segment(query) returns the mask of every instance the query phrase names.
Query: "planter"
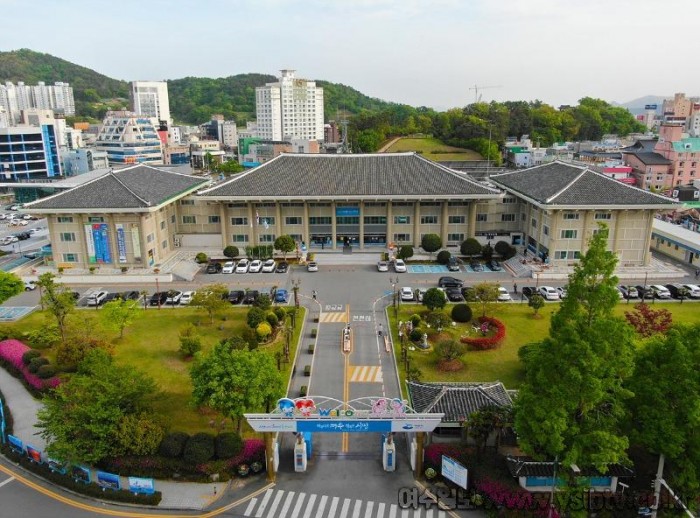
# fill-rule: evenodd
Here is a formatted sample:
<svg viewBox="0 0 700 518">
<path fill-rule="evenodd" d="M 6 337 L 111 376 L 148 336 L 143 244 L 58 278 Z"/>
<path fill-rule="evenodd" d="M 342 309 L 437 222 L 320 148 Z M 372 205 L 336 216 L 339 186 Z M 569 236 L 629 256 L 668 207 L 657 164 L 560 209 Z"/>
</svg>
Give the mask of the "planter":
<svg viewBox="0 0 700 518">
<path fill-rule="evenodd" d="M 250 467 L 252 472 L 256 474 L 261 472 L 262 471 L 264 466 L 261 462 L 256 461 L 252 463 L 251 463 Z"/>
<path fill-rule="evenodd" d="M 304 368 L 304 376 L 310 376 L 311 372 L 311 367 L 310 365 L 306 365 Z"/>
<path fill-rule="evenodd" d="M 247 477 L 250 472 L 250 468 L 247 464 L 242 464 L 237 467 L 237 474 L 241 477 Z"/>
</svg>

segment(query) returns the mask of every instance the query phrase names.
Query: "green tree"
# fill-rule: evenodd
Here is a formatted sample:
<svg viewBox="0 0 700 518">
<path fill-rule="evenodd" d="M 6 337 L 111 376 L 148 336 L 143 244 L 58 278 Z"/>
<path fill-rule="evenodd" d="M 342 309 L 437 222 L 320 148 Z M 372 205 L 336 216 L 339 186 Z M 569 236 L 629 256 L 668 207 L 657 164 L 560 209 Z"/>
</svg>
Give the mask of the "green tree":
<svg viewBox="0 0 700 518">
<path fill-rule="evenodd" d="M 235 160 L 229 160 L 218 164 L 214 164 L 213 168 L 216 173 L 222 173 L 227 176 L 233 174 L 241 172 L 245 170 L 245 168 Z"/>
<path fill-rule="evenodd" d="M 269 411 L 274 403 L 284 392 L 282 378 L 276 367 L 274 356 L 266 352 L 258 350 L 253 351 L 232 349 L 225 343 L 216 345 L 210 354 L 203 356 L 198 354 L 191 372 L 193 387 L 193 401 L 198 405 L 206 405 L 221 412 L 232 420 L 240 433 L 243 414 L 247 412 Z"/>
<path fill-rule="evenodd" d="M 212 324 L 214 323 L 214 314 L 230 306 L 227 300 L 228 288 L 223 284 L 211 284 L 204 286 L 196 292 L 191 301 L 190 305 L 202 308 L 208 315 Z"/>
<path fill-rule="evenodd" d="M 456 340 L 452 339 L 445 339 L 447 340 L 442 340 L 435 345 L 435 353 L 439 360 L 449 362 L 460 358 L 464 354 L 465 350 L 464 346 Z"/>
<path fill-rule="evenodd" d="M 529 307 L 533 308 L 535 317 L 538 317 L 538 313 L 540 309 L 544 307 L 545 301 L 543 297 L 538 293 L 536 293 L 529 297 L 528 304 Z"/>
<path fill-rule="evenodd" d="M 3 271 L 0 271 L 0 304 L 4 303 L 8 299 L 21 293 L 24 289 L 24 283 L 19 277 L 14 274 Z"/>
<path fill-rule="evenodd" d="M 463 425 L 467 430 L 468 435 L 474 439 L 481 450 L 485 449 L 489 439 L 492 434 L 496 433 L 496 447 L 498 447 L 500 435 L 504 428 L 510 425 L 512 418 L 512 409 L 509 407 L 505 407 L 493 405 L 486 405 L 479 410 L 470 414 Z"/>
<path fill-rule="evenodd" d="M 422 302 L 430 311 L 434 311 L 438 309 L 443 309 L 447 303 L 447 300 L 444 292 L 437 288 L 429 288 L 423 296 Z"/>
<path fill-rule="evenodd" d="M 478 240 L 474 238 L 468 238 L 460 244 L 460 250 L 461 254 L 467 256 L 472 257 L 481 253 L 482 247 Z"/>
<path fill-rule="evenodd" d="M 80 365 L 78 372 L 56 388 L 43 402 L 43 407 L 38 414 L 38 426 L 41 430 L 41 435 L 47 442 L 47 452 L 50 456 L 67 462 L 94 464 L 107 457 L 123 454 L 122 444 L 129 440 L 120 435 L 120 425 L 126 417 L 152 413 L 152 404 L 157 395 L 155 382 L 131 366 L 121 366 L 114 364 L 111 357 L 101 349 L 90 352 Z"/>
<path fill-rule="evenodd" d="M 429 253 L 431 258 L 433 253 L 439 250 L 442 246 L 442 242 L 441 237 L 437 234 L 432 233 L 428 233 L 423 236 L 421 242 L 421 246 L 425 251 Z"/>
<path fill-rule="evenodd" d="M 476 302 L 481 306 L 482 314 L 485 317 L 494 307 L 498 300 L 499 292 L 499 285 L 495 283 L 479 283 L 473 287 L 472 292 Z"/>
<path fill-rule="evenodd" d="M 264 309 L 254 306 L 249 309 L 247 316 L 247 325 L 252 329 L 256 329 L 258 325 L 266 320 L 266 313 Z"/>
<path fill-rule="evenodd" d="M 400 248 L 397 255 L 397 258 L 405 260 L 411 257 L 413 257 L 414 253 L 413 246 L 409 245 L 404 245 L 400 247 Z"/>
<path fill-rule="evenodd" d="M 65 289 L 62 284 L 56 283 L 54 274 L 48 272 L 39 276 L 38 280 L 36 284 L 42 291 L 42 303 L 47 309 L 56 319 L 59 330 L 61 334 L 61 339 L 64 344 L 66 340 L 66 321 L 69 315 L 74 311 L 75 305 L 75 300 L 71 292 Z"/>
<path fill-rule="evenodd" d="M 233 245 L 229 245 L 224 248 L 223 253 L 225 257 L 233 259 L 234 258 L 238 257 L 240 252 L 239 251 L 238 247 L 237 247 Z"/>
<path fill-rule="evenodd" d="M 197 332 L 197 330 L 194 325 L 189 324 L 180 330 L 179 335 L 180 346 L 179 351 L 184 358 L 189 358 L 201 350 L 201 337 Z"/>
<path fill-rule="evenodd" d="M 104 305 L 100 314 L 100 319 L 106 328 L 118 331 L 120 338 L 123 338 L 124 329 L 132 324 L 140 314 L 137 304 L 131 300 L 124 300 L 120 299 L 109 302 Z"/>
<path fill-rule="evenodd" d="M 633 331 L 623 320 L 612 315 L 618 300 L 615 275 L 616 256 L 607 250 L 608 228 L 603 225 L 590 241 L 588 249 L 569 277 L 568 294 L 552 318 L 549 337 L 538 344 L 530 344 L 525 356 L 526 379 L 520 389 L 516 404 L 515 423 L 522 450 L 527 454 L 551 459 L 557 457 L 565 466 L 594 467 L 605 473 L 609 464 L 625 462 L 628 440 L 621 425 L 625 410 L 625 401 L 632 395 L 623 383 L 632 375 L 634 343 Z"/>
<path fill-rule="evenodd" d="M 124 416 L 119 422 L 118 428 L 116 432 L 116 441 L 122 454 L 127 455 L 151 455 L 156 453 L 160 444 L 164 437 L 165 432 L 162 426 L 148 414 L 143 413 L 138 415 L 132 414 Z"/>
<path fill-rule="evenodd" d="M 293 252 L 296 248 L 296 244 L 294 240 L 291 236 L 287 235 L 281 235 L 275 239 L 274 248 L 282 252 L 285 259 L 287 254 Z"/>
</svg>

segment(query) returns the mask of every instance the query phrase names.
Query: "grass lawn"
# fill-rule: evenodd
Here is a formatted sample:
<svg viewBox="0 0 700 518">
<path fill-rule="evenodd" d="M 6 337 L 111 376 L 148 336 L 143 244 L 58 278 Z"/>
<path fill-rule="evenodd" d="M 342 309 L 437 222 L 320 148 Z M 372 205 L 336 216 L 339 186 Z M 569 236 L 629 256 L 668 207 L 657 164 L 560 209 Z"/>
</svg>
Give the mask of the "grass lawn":
<svg viewBox="0 0 700 518">
<path fill-rule="evenodd" d="M 155 380 L 162 393 L 156 404 L 156 412 L 161 415 L 169 428 L 190 433 L 211 430 L 208 423 L 213 419 L 221 422 L 221 416 L 206 410 L 198 410 L 189 403 L 192 389 L 189 373 L 189 362 L 183 361 L 179 354 L 179 331 L 189 323 L 195 324 L 202 339 L 203 351 L 207 352 L 222 339 L 238 333 L 243 330 L 246 324 L 247 307 L 232 307 L 226 309 L 225 314 L 216 316 L 212 325 L 203 311 L 192 308 L 164 308 L 160 310 L 154 308 L 143 311 L 134 324 L 125 330 L 125 335 L 122 340 L 113 332 L 106 336 L 116 336 L 112 341 L 117 363 L 130 365 L 146 373 Z M 18 338 L 22 338 L 20 333 L 44 324 L 45 313 L 36 312 L 19 322 L 10 325 L 18 331 Z M 301 308 L 297 320 L 297 327 L 290 345 L 290 359 L 294 358 L 305 311 Z M 283 350 L 284 338 L 280 335 L 273 343 L 259 346 L 273 353 Z M 98 311 L 80 310 L 75 316 L 92 318 L 97 317 Z M 291 367 L 290 363 L 282 363 L 282 373 L 285 384 L 290 374 Z M 51 351 L 45 351 L 45 355 L 53 360 Z"/>
<path fill-rule="evenodd" d="M 533 318 L 533 310 L 525 304 L 514 303 L 498 305 L 493 313 L 488 314 L 504 322 L 506 326 L 506 336 L 499 348 L 485 351 L 468 350 L 461 359 L 465 368 L 456 372 L 442 372 L 437 369 L 435 355 L 430 351 L 423 351 L 417 348 L 409 353 L 412 366 L 416 366 L 422 371 L 422 381 L 474 381 L 483 382 L 499 380 L 509 389 L 517 389 L 524 379 L 524 370 L 518 358 L 518 350 L 523 345 L 541 340 L 548 335 L 551 314 L 558 308 L 558 304 L 547 304 L 539 311 L 541 318 L 537 319 Z M 677 304 L 657 304 L 651 307 L 668 309 L 673 315 L 673 321 L 679 323 L 700 323 L 700 313 L 696 303 Z M 439 339 L 452 337 L 458 339 L 465 334 L 470 334 L 471 324 L 458 324 L 455 328 L 444 331 L 438 336 L 435 330 L 426 330 L 422 323 L 421 328 L 427 331 L 429 344 L 434 345 Z M 405 375 L 404 366 L 401 360 L 401 350 L 394 310 L 390 307 L 388 312 L 395 349 L 402 387 L 404 387 Z M 398 312 L 398 320 L 406 321 L 414 313 L 422 314 L 426 309 L 421 305 L 414 304 L 410 305 L 404 304 Z M 624 311 L 633 311 L 634 305 L 622 302 L 616 308 L 614 313 L 624 318 Z M 478 309 L 473 307 L 475 316 L 479 316 Z M 445 311 L 449 314 L 452 306 L 450 304 Z"/>
<path fill-rule="evenodd" d="M 423 157 L 435 161 L 460 160 L 479 160 L 483 159 L 480 154 L 474 151 L 466 149 L 449 146 L 434 138 L 411 138 L 403 137 L 390 146 L 386 151 L 388 153 L 413 151 L 421 153 Z"/>
</svg>

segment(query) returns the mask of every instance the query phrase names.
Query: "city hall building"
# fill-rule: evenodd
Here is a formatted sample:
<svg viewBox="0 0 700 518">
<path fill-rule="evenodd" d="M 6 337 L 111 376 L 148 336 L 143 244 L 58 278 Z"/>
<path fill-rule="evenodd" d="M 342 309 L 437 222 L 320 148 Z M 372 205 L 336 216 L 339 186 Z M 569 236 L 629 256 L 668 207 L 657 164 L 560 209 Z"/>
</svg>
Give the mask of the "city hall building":
<svg viewBox="0 0 700 518">
<path fill-rule="evenodd" d="M 440 234 L 444 247 L 455 250 L 467 237 L 475 237 L 483 243 L 500 241 L 526 245 L 532 253 L 555 264 L 574 264 L 600 221 L 609 224 L 609 243 L 624 265 L 648 264 L 652 222 L 657 211 L 678 206 L 667 198 L 626 185 L 586 168 L 558 162 L 492 176 L 487 184 L 411 153 L 393 154 L 323 155 L 284 154 L 258 167 L 212 185 L 203 179 L 141 165 L 116 171 L 81 186 L 27 205 L 24 211 L 48 216 L 55 265 L 64 267 L 109 264 L 113 266 L 157 267 L 180 248 L 199 250 L 273 243 L 279 235 L 290 235 L 302 250 L 339 251 L 348 245 L 355 251 L 384 251 L 390 245 L 419 247 L 424 234 Z"/>
</svg>

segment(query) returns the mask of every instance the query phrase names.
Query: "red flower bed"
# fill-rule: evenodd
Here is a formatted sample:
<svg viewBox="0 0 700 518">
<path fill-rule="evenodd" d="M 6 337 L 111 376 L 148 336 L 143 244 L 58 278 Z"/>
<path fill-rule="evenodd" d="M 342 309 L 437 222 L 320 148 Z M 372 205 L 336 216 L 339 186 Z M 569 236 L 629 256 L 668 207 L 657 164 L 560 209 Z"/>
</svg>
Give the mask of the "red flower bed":
<svg viewBox="0 0 700 518">
<path fill-rule="evenodd" d="M 479 317 L 479 322 L 483 324 L 487 323 L 490 329 L 496 328 L 496 332 L 492 336 L 474 337 L 462 337 L 460 340 L 461 342 L 471 346 L 476 349 L 481 350 L 486 350 L 496 348 L 505 337 L 506 333 L 505 325 L 497 319 L 492 317 Z"/>
<path fill-rule="evenodd" d="M 60 380 L 55 377 L 45 380 L 43 380 L 36 375 L 30 372 L 24 364 L 22 360 L 23 354 L 31 348 L 16 339 L 10 339 L 0 342 L 0 361 L 4 361 L 11 367 L 22 375 L 28 384 L 33 388 L 40 391 L 45 390 L 50 388 L 54 388 L 60 384 Z"/>
<path fill-rule="evenodd" d="M 548 516 L 548 507 L 547 500 L 535 499 L 533 494 L 523 489 L 519 489 L 515 491 L 510 487 L 499 481 L 490 479 L 486 476 L 474 482 L 475 489 L 496 504 L 510 510 L 525 510 L 533 512 L 535 516 Z M 559 518 L 558 512 L 553 508 L 551 517 Z"/>
</svg>

